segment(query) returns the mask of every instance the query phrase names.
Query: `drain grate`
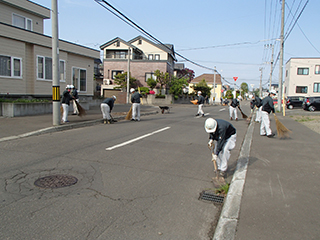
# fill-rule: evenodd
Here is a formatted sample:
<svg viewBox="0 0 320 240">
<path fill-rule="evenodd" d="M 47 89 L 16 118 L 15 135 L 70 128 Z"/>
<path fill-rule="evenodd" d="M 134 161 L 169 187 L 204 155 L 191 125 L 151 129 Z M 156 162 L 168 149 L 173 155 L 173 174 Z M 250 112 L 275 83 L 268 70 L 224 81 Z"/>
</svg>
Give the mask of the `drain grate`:
<svg viewBox="0 0 320 240">
<path fill-rule="evenodd" d="M 37 179 L 34 183 L 35 186 L 42 188 L 52 188 L 50 189 L 56 188 L 60 188 L 70 186 L 76 184 L 78 180 L 76 177 L 68 175 L 50 175 L 52 176 L 48 176 Z"/>
<path fill-rule="evenodd" d="M 204 191 L 200 193 L 199 199 L 210 201 L 217 203 L 223 203 L 224 199 L 224 196 L 214 194 L 209 192 Z"/>
</svg>

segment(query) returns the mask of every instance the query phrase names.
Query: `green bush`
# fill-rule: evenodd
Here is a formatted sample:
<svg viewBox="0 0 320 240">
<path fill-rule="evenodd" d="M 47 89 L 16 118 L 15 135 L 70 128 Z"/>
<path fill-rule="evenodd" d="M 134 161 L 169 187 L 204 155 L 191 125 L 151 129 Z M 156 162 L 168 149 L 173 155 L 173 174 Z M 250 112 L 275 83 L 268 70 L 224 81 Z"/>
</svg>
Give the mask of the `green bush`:
<svg viewBox="0 0 320 240">
<path fill-rule="evenodd" d="M 157 94 L 156 94 L 155 98 L 165 98 L 165 95 Z"/>
<path fill-rule="evenodd" d="M 37 102 L 38 103 L 42 103 L 51 102 L 51 101 L 44 99 L 17 99 L 13 100 L 13 99 L 0 98 L 0 102 L 4 102 L 17 103 L 33 103 Z"/>
</svg>

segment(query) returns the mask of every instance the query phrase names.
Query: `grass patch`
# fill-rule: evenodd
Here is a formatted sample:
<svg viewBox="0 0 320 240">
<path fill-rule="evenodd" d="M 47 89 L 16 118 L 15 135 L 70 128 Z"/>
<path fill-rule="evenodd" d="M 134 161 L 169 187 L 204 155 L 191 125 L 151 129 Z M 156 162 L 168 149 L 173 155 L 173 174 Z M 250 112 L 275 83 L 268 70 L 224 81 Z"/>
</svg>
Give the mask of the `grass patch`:
<svg viewBox="0 0 320 240">
<path fill-rule="evenodd" d="M 0 98 L 0 102 L 16 103 L 44 103 L 51 102 L 51 101 L 43 99 L 17 99 L 13 100 L 11 99 Z"/>
<path fill-rule="evenodd" d="M 230 184 L 228 183 L 215 190 L 215 193 L 218 194 L 223 195 L 227 195 L 229 188 Z"/>
<path fill-rule="evenodd" d="M 307 116 L 303 116 L 301 117 L 297 117 L 299 118 L 295 119 L 295 121 L 300 122 L 308 122 L 316 120 L 313 118 L 311 118 Z"/>
</svg>

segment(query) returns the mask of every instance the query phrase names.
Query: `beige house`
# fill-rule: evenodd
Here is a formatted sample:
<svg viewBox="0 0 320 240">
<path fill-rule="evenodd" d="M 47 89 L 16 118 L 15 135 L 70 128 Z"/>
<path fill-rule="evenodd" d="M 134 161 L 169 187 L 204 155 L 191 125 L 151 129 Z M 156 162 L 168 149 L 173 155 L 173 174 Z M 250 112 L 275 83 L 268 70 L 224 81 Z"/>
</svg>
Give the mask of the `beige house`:
<svg viewBox="0 0 320 240">
<path fill-rule="evenodd" d="M 105 96 L 112 89 L 116 86 L 114 83 L 114 77 L 119 73 L 123 73 L 129 71 L 132 77 L 136 78 L 139 82 L 139 86 L 147 86 L 146 80 L 152 77 L 155 78 L 154 73 L 157 69 L 161 72 L 168 72 L 171 76 L 174 71 L 174 64 L 176 60 L 174 53 L 173 45 L 167 44 L 165 45 L 157 44 L 141 36 L 139 36 L 129 41 L 125 41 L 118 37 L 100 46 L 100 48 L 103 52 L 104 79 L 101 88 L 101 95 Z"/>
<path fill-rule="evenodd" d="M 13 96 L 18 96 L 48 97 L 52 96 L 52 40 L 50 36 L 44 35 L 44 26 L 43 21 L 50 18 L 50 9 L 44 7 L 28 0 L 0 0 L 0 95 Z M 60 63 L 59 68 L 60 74 L 60 94 L 64 90 L 67 84 L 73 84 L 78 90 L 80 96 L 93 96 L 95 88 L 93 80 L 94 72 L 94 60 L 99 59 L 100 55 L 99 51 L 65 41 L 59 39 L 59 55 Z"/>
<path fill-rule="evenodd" d="M 216 102 L 220 102 L 221 93 L 222 87 L 221 76 L 220 74 L 216 74 L 215 78 L 215 89 L 213 88 L 214 84 L 214 74 L 203 74 L 193 79 L 189 84 L 189 94 L 195 93 L 193 87 L 203 80 L 204 80 L 211 89 L 210 103 Z M 215 97 L 215 100 L 212 98 Z"/>
<path fill-rule="evenodd" d="M 284 87 L 285 96 L 320 96 L 320 58 L 291 58 L 286 62 L 285 81 Z"/>
</svg>

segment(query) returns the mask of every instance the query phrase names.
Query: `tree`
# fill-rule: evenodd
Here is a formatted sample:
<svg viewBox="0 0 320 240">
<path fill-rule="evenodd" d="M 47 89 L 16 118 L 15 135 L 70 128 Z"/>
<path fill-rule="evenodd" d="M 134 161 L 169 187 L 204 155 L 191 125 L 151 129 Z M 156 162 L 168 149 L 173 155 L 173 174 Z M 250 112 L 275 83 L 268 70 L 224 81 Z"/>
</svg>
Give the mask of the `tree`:
<svg viewBox="0 0 320 240">
<path fill-rule="evenodd" d="M 157 83 L 156 79 L 155 81 L 152 77 L 147 79 L 147 84 L 150 88 L 150 90 L 152 90 L 156 87 Z"/>
<path fill-rule="evenodd" d="M 127 72 L 124 73 L 120 73 L 116 75 L 114 80 L 115 84 L 119 85 L 118 87 L 114 87 L 114 89 L 125 89 L 126 91 L 127 86 L 127 82 L 126 80 L 127 76 Z M 132 75 L 130 73 L 129 78 L 129 89 L 132 88 L 137 88 L 138 83 L 136 79 L 130 76 Z"/>
<path fill-rule="evenodd" d="M 189 83 L 194 79 L 195 75 L 194 71 L 190 69 L 186 68 L 185 68 L 181 70 L 178 70 L 177 73 L 177 77 L 179 78 L 183 78 L 187 79 L 188 84 Z"/>
<path fill-rule="evenodd" d="M 245 93 L 248 93 L 248 88 L 249 90 L 248 85 L 248 84 L 244 82 L 240 84 L 242 85 L 240 87 L 242 91 L 242 97 L 244 97 Z"/>
<path fill-rule="evenodd" d="M 211 89 L 207 84 L 204 78 L 203 80 L 198 83 L 197 85 L 193 86 L 193 88 L 196 92 L 200 91 L 202 92 L 202 96 L 204 97 L 208 96 L 209 98 L 211 94 L 210 90 L 211 92 Z"/>
<path fill-rule="evenodd" d="M 183 93 L 182 90 L 188 83 L 187 79 L 185 78 L 172 77 L 170 84 L 170 86 L 169 93 L 173 95 L 174 95 L 175 100 L 179 98 L 177 97 Z"/>
<path fill-rule="evenodd" d="M 154 73 L 154 74 L 157 78 L 156 82 L 160 84 L 160 94 L 161 96 L 161 91 L 164 85 L 168 84 L 170 81 L 170 76 L 168 72 L 165 73 L 161 72 L 159 71 L 161 70 L 156 70 Z"/>
</svg>

